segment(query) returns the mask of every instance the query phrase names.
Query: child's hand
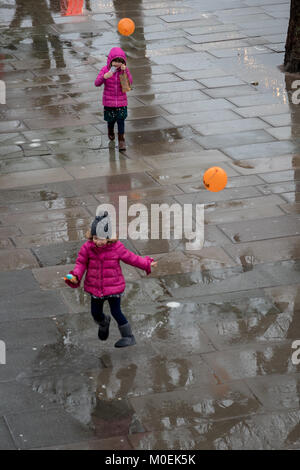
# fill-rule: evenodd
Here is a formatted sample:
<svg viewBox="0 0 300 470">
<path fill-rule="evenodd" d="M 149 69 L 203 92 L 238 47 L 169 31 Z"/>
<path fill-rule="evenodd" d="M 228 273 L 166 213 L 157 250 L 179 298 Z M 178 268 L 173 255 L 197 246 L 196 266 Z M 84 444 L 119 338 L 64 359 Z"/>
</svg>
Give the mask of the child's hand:
<svg viewBox="0 0 300 470">
<path fill-rule="evenodd" d="M 105 74 L 104 75 L 104 79 L 107 79 L 113 76 L 113 72 L 110 71 Z"/>
<path fill-rule="evenodd" d="M 73 277 L 70 281 L 71 283 L 78 284 L 79 281 L 78 280 L 77 276 L 72 275 L 74 276 Z"/>
<path fill-rule="evenodd" d="M 153 262 L 155 261 L 151 262 L 151 267 L 156 268 L 157 266 L 157 262 Z"/>
</svg>

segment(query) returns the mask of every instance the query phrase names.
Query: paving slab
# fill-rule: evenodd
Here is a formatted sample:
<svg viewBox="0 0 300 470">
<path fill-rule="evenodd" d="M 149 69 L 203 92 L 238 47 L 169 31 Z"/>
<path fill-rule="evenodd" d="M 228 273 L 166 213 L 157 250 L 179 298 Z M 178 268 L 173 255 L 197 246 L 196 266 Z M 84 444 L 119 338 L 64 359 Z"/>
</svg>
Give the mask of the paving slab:
<svg viewBox="0 0 300 470">
<path fill-rule="evenodd" d="M 13 439 L 6 422 L 4 418 L 0 417 L 0 433 L 1 449 L 4 450 L 16 450 L 17 448 L 15 444 Z"/>
<path fill-rule="evenodd" d="M 232 147 L 236 145 L 244 145 L 252 143 L 270 142 L 270 133 L 267 128 L 266 131 L 262 130 L 234 132 L 226 134 L 214 134 L 206 137 L 198 136 L 193 138 L 202 146 L 207 149 L 212 148 L 223 148 Z M 273 135 L 271 135 L 271 141 L 272 139 Z M 225 126 L 228 124 L 226 122 Z"/>
<path fill-rule="evenodd" d="M 221 122 L 212 122 L 197 124 L 193 124 L 193 128 L 198 132 L 203 135 L 207 135 L 224 134 L 240 132 L 246 131 L 263 129 L 267 127 L 263 121 L 258 118 L 240 119 L 235 115 L 233 120 L 228 119 L 227 121 Z"/>
<path fill-rule="evenodd" d="M 299 414 L 296 410 L 287 412 L 263 414 L 251 417 L 243 417 L 217 422 L 208 422 L 204 420 L 196 426 L 171 428 L 170 430 L 147 432 L 130 436 L 130 441 L 135 450 L 162 450 L 166 448 L 175 450 L 179 448 L 185 450 L 250 450 L 277 449 L 292 446 L 299 446 L 298 441 L 297 429 L 299 425 Z M 284 428 L 284 433 L 280 432 Z"/>
<path fill-rule="evenodd" d="M 234 168 L 238 169 L 239 173 L 246 175 L 255 174 L 263 175 L 265 173 L 269 174 L 271 172 L 277 173 L 281 170 L 290 170 L 293 168 L 297 169 L 300 165 L 300 161 L 297 156 L 289 155 L 284 155 L 284 156 L 260 158 L 255 158 L 247 160 L 237 160 L 232 163 L 228 164 Z"/>
<path fill-rule="evenodd" d="M 255 159 L 259 157 L 263 158 L 269 156 L 270 154 L 274 156 L 289 154 L 297 151 L 297 146 L 292 142 L 266 142 L 268 143 L 251 144 L 232 147 L 229 147 L 224 150 L 227 154 L 233 158 L 240 159 L 254 158 Z"/>
<path fill-rule="evenodd" d="M 263 345 L 244 346 L 239 348 L 235 348 L 229 351 L 223 351 L 221 356 L 217 353 L 210 353 L 205 356 L 205 360 L 214 370 L 219 379 L 224 383 L 245 378 L 257 377 L 275 374 L 288 374 L 299 373 L 299 366 L 291 364 L 292 341 L 286 341 L 286 343 Z"/>
<path fill-rule="evenodd" d="M 228 224 L 221 224 L 220 227 L 230 238 L 234 242 L 242 242 L 278 238 L 285 236 L 299 235 L 300 231 L 300 218 L 297 216 L 283 216 L 266 218 L 264 222 L 263 226 L 258 224 L 254 221 L 242 222 L 238 222 L 227 225 Z"/>
<path fill-rule="evenodd" d="M 0 263 L 2 271 L 8 270 L 8 271 L 17 269 L 22 270 L 28 268 L 38 267 L 38 263 L 36 259 L 33 254 L 29 250 L 23 249 L 8 249 L 4 252 L 0 252 Z"/>
<path fill-rule="evenodd" d="M 15 441 L 19 449 L 26 449 L 43 447 L 66 443 L 82 441 L 91 439 L 95 434 L 86 427 L 80 424 L 71 416 L 67 413 L 60 410 L 46 410 L 32 412 L 26 411 L 19 413 L 11 414 L 7 417 L 7 421 Z"/>
<path fill-rule="evenodd" d="M 265 409 L 269 409 L 274 410 L 275 407 L 278 410 L 297 409 L 299 405 L 299 398 L 298 394 L 299 386 L 299 374 L 279 375 L 276 374 L 270 377 L 257 377 L 253 379 L 247 379 L 246 382 L 255 395 L 263 405 Z"/>
<path fill-rule="evenodd" d="M 220 385 L 193 387 L 187 390 L 181 390 L 170 392 L 167 394 L 162 393 L 153 395 L 148 395 L 146 400 L 142 397 L 131 398 L 130 400 L 137 414 L 145 424 L 147 431 L 168 430 L 172 429 L 174 425 L 179 427 L 192 426 L 203 423 L 207 419 L 218 420 L 231 418 L 245 414 L 245 410 L 247 407 L 247 414 L 251 415 L 259 411 L 260 405 L 254 396 L 250 393 L 248 388 L 241 382 L 236 381 L 228 386 Z M 179 417 L 176 411 L 178 406 L 180 410 Z"/>
<path fill-rule="evenodd" d="M 65 313 L 67 309 L 60 296 L 53 292 L 45 292 L 35 289 L 37 290 L 26 291 L 14 296 L 13 300 L 7 293 L 2 299 L 1 314 L 1 321 L 5 321 L 35 318 L 45 318 L 53 316 L 53 311 L 57 315 Z"/>
</svg>

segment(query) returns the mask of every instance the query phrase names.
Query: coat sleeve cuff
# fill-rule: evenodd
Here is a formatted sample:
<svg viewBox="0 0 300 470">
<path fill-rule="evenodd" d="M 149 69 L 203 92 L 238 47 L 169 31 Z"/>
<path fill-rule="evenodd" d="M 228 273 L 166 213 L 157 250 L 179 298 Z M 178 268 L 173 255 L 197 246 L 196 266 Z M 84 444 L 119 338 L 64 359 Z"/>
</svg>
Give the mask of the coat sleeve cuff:
<svg viewBox="0 0 300 470">
<path fill-rule="evenodd" d="M 72 288 L 76 288 L 80 287 L 80 281 L 76 284 L 75 284 L 71 282 L 67 279 L 66 278 L 65 282 L 68 286 Z M 74 274 L 74 271 L 70 271 L 70 274 L 77 276 L 75 272 Z"/>
<path fill-rule="evenodd" d="M 147 275 L 151 274 L 151 264 L 154 260 L 154 259 L 147 256 L 145 259 L 148 261 L 147 266 L 145 270 L 147 274 Z"/>
</svg>

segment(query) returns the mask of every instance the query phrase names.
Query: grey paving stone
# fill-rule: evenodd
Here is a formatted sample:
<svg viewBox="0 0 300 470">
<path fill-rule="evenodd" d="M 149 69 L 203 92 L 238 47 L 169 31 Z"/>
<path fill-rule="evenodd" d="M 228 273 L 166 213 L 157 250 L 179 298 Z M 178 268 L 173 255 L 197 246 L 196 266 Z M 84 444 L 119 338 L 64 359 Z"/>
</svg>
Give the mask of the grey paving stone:
<svg viewBox="0 0 300 470">
<path fill-rule="evenodd" d="M 71 264 L 75 263 L 80 247 L 84 244 L 84 240 L 80 242 L 74 242 L 62 243 L 54 245 L 48 246 L 44 246 L 37 248 L 33 248 L 33 252 L 34 252 L 42 267 L 60 265 Z"/>
<path fill-rule="evenodd" d="M 14 249 L 8 249 L 4 252 L 0 252 L 0 263 L 2 271 L 9 270 L 7 271 L 14 270 L 22 270 L 22 269 L 38 267 L 38 263 L 36 259 L 33 254 L 29 250 L 25 249 L 18 249 L 12 248 Z"/>
<path fill-rule="evenodd" d="M 58 332 L 55 324 L 52 319 L 41 319 L 37 318 L 33 320 L 19 320 L 18 325 L 22 334 L 17 335 L 15 323 L 14 321 L 5 321 L 1 322 L 1 339 L 5 342 L 7 350 L 16 349 L 39 347 L 48 343 L 53 343 L 57 341 L 58 337 Z"/>
<path fill-rule="evenodd" d="M 181 390 L 147 396 L 146 401 L 144 397 L 139 397 L 131 398 L 130 401 L 139 417 L 145 425 L 148 431 L 155 431 L 159 429 L 166 429 L 165 424 L 167 422 L 173 423 L 178 415 L 177 407 L 180 402 L 181 412 L 179 418 L 180 426 L 196 425 L 203 420 L 207 419 L 211 419 L 215 421 L 226 417 L 226 419 L 245 414 L 243 411 L 245 405 L 247 408 L 247 414 L 251 415 L 258 411 L 261 406 L 254 396 L 252 395 L 242 382 L 235 381 L 226 388 L 221 385 L 215 386 L 213 392 L 210 387 L 200 386 L 185 391 Z"/>
<path fill-rule="evenodd" d="M 233 158 L 238 159 L 251 159 L 264 158 L 272 155 L 273 157 L 281 155 L 289 154 L 295 152 L 297 148 L 296 145 L 291 142 L 269 142 L 265 143 L 253 144 L 231 147 L 224 149 L 225 153 Z"/>
<path fill-rule="evenodd" d="M 212 422 L 201 420 L 197 426 L 183 427 L 185 426 L 144 433 L 130 436 L 130 441 L 134 449 L 139 450 L 160 450 L 166 448 L 175 450 L 183 447 L 189 450 L 254 450 L 288 448 L 299 448 L 297 428 L 298 429 L 300 417 L 298 411 L 290 411 L 288 412 L 263 414 L 249 417 L 240 417 L 222 421 Z M 282 428 L 285 432 L 282 434 Z"/>
<path fill-rule="evenodd" d="M 0 292 L 1 296 L 11 296 L 21 294 L 27 291 L 38 290 L 38 284 L 33 275 L 32 276 L 32 271 L 28 269 L 25 269 L 21 271 L 12 271 L 0 272 Z"/>
<path fill-rule="evenodd" d="M 228 87 L 228 86 L 211 89 L 207 89 L 206 88 L 205 93 L 213 98 L 228 98 L 237 97 L 239 96 L 255 94 L 255 89 L 248 85 L 238 85 L 236 86 L 232 86 Z"/>
<path fill-rule="evenodd" d="M 263 105 L 278 104 L 283 104 L 282 101 L 282 96 L 276 96 L 270 93 L 270 94 L 265 93 L 265 94 L 255 92 L 257 93 L 247 96 L 231 97 L 230 100 L 232 102 L 236 105 L 240 107 L 243 106 L 247 107 L 248 106 L 253 106 L 257 105 L 261 106 Z"/>
<path fill-rule="evenodd" d="M 210 63 L 209 62 L 209 55 L 204 52 L 200 52 L 198 53 L 194 53 L 190 58 L 188 54 L 180 54 L 168 55 L 160 57 L 155 57 L 152 59 L 154 63 L 161 65 L 162 64 L 175 64 L 177 68 L 183 71 L 190 70 L 200 69 L 202 68 L 209 67 Z M 194 58 L 191 60 L 192 56 Z"/>
<path fill-rule="evenodd" d="M 9 429 L 4 419 L 5 418 L 0 417 L 0 442 L 1 450 L 16 450 L 17 448 L 10 433 Z"/>
<path fill-rule="evenodd" d="M 180 91 L 172 93 L 160 93 L 152 94 L 136 95 L 136 98 L 140 101 L 142 105 L 155 104 L 160 104 L 158 105 L 173 103 L 177 103 L 183 101 L 207 100 L 207 95 L 201 92 L 201 90 L 196 89 L 189 91 Z"/>
<path fill-rule="evenodd" d="M 231 188 L 229 189 L 225 188 L 224 190 L 215 193 L 202 189 L 196 193 L 192 193 L 183 195 L 175 196 L 176 201 L 180 202 L 180 204 L 193 203 L 199 203 L 206 204 L 212 202 L 221 201 L 240 200 L 244 198 L 254 198 L 260 194 L 255 187 L 245 187 L 243 188 Z"/>
<path fill-rule="evenodd" d="M 19 449 L 29 449 L 57 445 L 67 444 L 81 441 L 88 440 L 94 437 L 94 433 L 85 426 L 81 424 L 66 412 L 59 410 L 49 410 L 45 411 L 26 412 L 11 414 L 7 417 L 8 424 Z"/>
<path fill-rule="evenodd" d="M 235 132 L 227 134 L 218 134 L 210 136 L 205 137 L 199 136 L 195 136 L 193 139 L 200 143 L 203 147 L 208 149 L 215 148 L 233 147 L 234 145 L 238 145 L 254 143 L 269 142 L 270 138 L 269 134 L 263 130 L 257 130 L 255 131 Z M 272 137 L 271 135 L 271 140 L 273 140 Z"/>
<path fill-rule="evenodd" d="M 234 57 L 238 56 L 239 57 L 247 57 L 256 55 L 261 54 L 269 53 L 269 49 L 263 46 L 255 46 L 243 47 L 243 45 L 240 46 L 242 47 L 238 47 L 230 49 L 228 48 L 220 50 L 219 51 L 215 49 L 209 52 L 213 55 L 219 58 Z M 244 37 L 246 36 L 241 36 Z"/>
<path fill-rule="evenodd" d="M 193 35 L 190 40 L 193 42 L 200 44 L 203 43 L 207 43 L 217 41 L 222 41 L 234 39 L 240 39 L 245 38 L 245 34 L 241 34 L 240 32 L 234 31 L 229 32 L 223 31 L 225 32 L 213 32 L 209 34 Z"/>
<path fill-rule="evenodd" d="M 26 291 L 14 296 L 6 295 L 2 297 L 1 308 L 1 321 L 14 321 L 22 319 L 45 318 L 54 316 L 66 313 L 67 309 L 60 296 L 56 293 L 37 290 L 32 290 Z"/>
<path fill-rule="evenodd" d="M 252 379 L 250 378 L 246 380 L 246 382 L 250 388 L 255 394 L 263 405 L 265 409 L 277 410 L 298 409 L 298 399 L 299 382 L 300 378 L 299 374 L 280 375 L 274 374 L 276 375 L 265 377 L 257 377 Z"/>
<path fill-rule="evenodd" d="M 212 110 L 223 109 L 229 109 L 234 107 L 227 100 L 220 98 L 221 99 L 209 100 L 205 100 L 184 102 L 169 104 L 163 104 L 162 107 L 164 109 L 169 113 L 174 114 L 178 114 L 190 112 L 200 112 Z"/>
<path fill-rule="evenodd" d="M 270 344 L 266 349 L 266 345 L 250 345 L 246 347 L 235 348 L 230 351 L 224 351 L 221 356 L 216 353 L 210 353 L 206 355 L 207 363 L 212 366 L 222 382 L 237 380 L 244 378 L 249 378 L 270 375 L 275 373 L 280 374 L 289 373 L 293 374 L 299 372 L 299 366 L 291 364 L 291 341 L 286 341 L 286 344 Z M 247 356 L 249 360 L 246 362 L 242 359 Z"/>
<path fill-rule="evenodd" d="M 256 240 L 262 240 L 282 237 L 283 236 L 288 236 L 299 235 L 300 231 L 300 216 L 283 216 L 276 218 L 277 217 L 266 218 L 263 225 L 259 224 L 254 221 L 246 221 L 233 223 L 228 225 L 224 224 L 220 225 L 220 227 L 230 238 L 234 242 L 244 242 Z"/>
<path fill-rule="evenodd" d="M 264 117 L 262 119 L 267 122 L 272 126 L 290 126 L 292 123 L 292 119 L 291 114 L 287 113 L 285 113 L 282 114 L 266 116 L 262 116 Z M 274 110 L 275 112 L 277 111 L 275 110 Z"/>
<path fill-rule="evenodd" d="M 210 88 L 215 88 L 229 86 L 233 86 L 242 85 L 246 83 L 235 77 L 229 76 L 227 77 L 217 77 L 213 78 L 201 79 L 199 80 L 205 87 Z"/>
<path fill-rule="evenodd" d="M 51 407 L 53 404 L 49 403 L 47 399 L 41 394 L 18 382 L 7 382 L 5 383 L 1 383 L 0 394 L 0 415 L 4 415 L 8 416 L 12 413 L 26 412 L 37 411 Z"/>
<path fill-rule="evenodd" d="M 197 124 L 193 124 L 193 128 L 197 131 L 204 135 L 224 134 L 241 132 L 246 131 L 263 129 L 267 127 L 263 121 L 258 118 L 241 119 L 236 119 L 232 120 L 228 120 L 221 123 L 220 122 L 216 122 Z"/>
<path fill-rule="evenodd" d="M 280 113 L 284 114 L 289 112 L 289 108 L 290 109 L 288 104 L 271 104 L 269 105 L 252 105 L 236 109 L 236 112 L 242 116 L 246 118 L 249 118 L 259 116 L 266 116 L 275 114 L 276 115 Z"/>
<path fill-rule="evenodd" d="M 229 121 L 236 118 L 239 119 L 237 115 L 230 110 L 219 109 L 217 113 L 215 110 L 196 113 L 190 113 L 186 114 L 184 113 L 177 115 L 167 116 L 168 121 L 170 121 L 174 126 L 178 126 L 186 124 L 190 124 L 208 122 L 212 122 L 216 121 L 218 122 Z"/>
<path fill-rule="evenodd" d="M 197 295 L 224 294 L 230 292 L 245 290 L 245 288 L 250 289 L 264 288 L 286 284 L 297 284 L 298 275 L 296 269 L 297 261 L 284 261 L 282 262 L 254 266 L 252 270 L 239 273 L 240 267 L 223 269 L 223 272 L 218 271 L 206 273 L 208 278 L 206 281 L 206 276 L 200 278 L 197 273 L 193 273 L 193 287 L 187 286 L 190 281 L 190 275 L 182 275 L 166 276 L 163 281 L 165 286 L 173 297 L 178 298 L 192 298 L 195 294 L 195 286 L 197 283 Z"/>
</svg>

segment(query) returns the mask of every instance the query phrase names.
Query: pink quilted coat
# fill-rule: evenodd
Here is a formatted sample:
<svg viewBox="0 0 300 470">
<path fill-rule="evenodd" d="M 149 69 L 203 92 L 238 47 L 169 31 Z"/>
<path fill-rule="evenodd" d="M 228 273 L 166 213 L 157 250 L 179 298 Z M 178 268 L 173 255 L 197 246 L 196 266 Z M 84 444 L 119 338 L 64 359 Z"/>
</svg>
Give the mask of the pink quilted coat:
<svg viewBox="0 0 300 470">
<path fill-rule="evenodd" d="M 120 265 L 120 261 L 139 268 L 145 270 L 148 275 L 151 271 L 151 263 L 153 259 L 147 256 L 144 258 L 137 255 L 126 249 L 120 241 L 97 248 L 93 241 L 87 241 L 82 246 L 79 252 L 74 270 L 71 271 L 71 274 L 76 275 L 79 281 L 78 284 L 74 284 L 67 280 L 65 282 L 71 287 L 78 288 L 85 271 L 87 271 L 84 283 L 84 289 L 85 291 L 98 297 L 122 293 L 125 289 L 126 283 Z"/>
<path fill-rule="evenodd" d="M 125 72 L 120 69 L 113 74 L 113 76 L 107 79 L 104 79 L 104 75 L 110 70 L 110 65 L 113 60 L 118 57 L 122 58 L 126 61 L 126 54 L 122 49 L 118 47 L 113 47 L 108 56 L 107 62 L 107 66 L 103 67 L 97 77 L 95 82 L 95 86 L 98 87 L 104 83 L 103 101 L 102 101 L 104 106 L 111 107 L 119 107 L 128 106 L 127 97 L 126 93 L 123 93 L 120 81 L 120 73 L 127 73 L 130 82 L 132 85 L 132 77 L 128 67 Z"/>
</svg>

